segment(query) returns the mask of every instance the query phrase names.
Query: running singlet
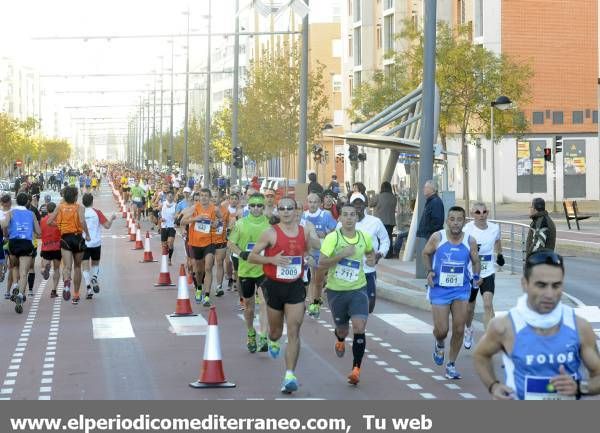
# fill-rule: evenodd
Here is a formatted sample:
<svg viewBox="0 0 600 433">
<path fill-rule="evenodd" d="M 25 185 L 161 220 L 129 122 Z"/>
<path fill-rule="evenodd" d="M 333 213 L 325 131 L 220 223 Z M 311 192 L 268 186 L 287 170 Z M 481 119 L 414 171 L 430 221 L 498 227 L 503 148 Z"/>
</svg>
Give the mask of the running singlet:
<svg viewBox="0 0 600 433">
<path fill-rule="evenodd" d="M 56 224 L 60 230 L 61 234 L 81 234 L 83 230 L 79 217 L 78 210 L 79 212 L 79 204 L 72 204 L 60 203 L 58 209 L 58 213 L 56 219 Z"/>
<path fill-rule="evenodd" d="M 8 229 L 9 239 L 33 240 L 34 218 L 34 213 L 21 206 L 15 206 L 12 210 L 12 214 Z"/>
<path fill-rule="evenodd" d="M 354 238 L 345 238 L 339 229 L 326 236 L 321 247 L 321 252 L 330 258 L 335 255 L 340 251 L 350 245 L 354 245 L 355 249 L 355 253 L 351 256 L 342 259 L 328 270 L 326 287 L 330 290 L 341 291 L 357 290 L 365 287 L 367 283 L 364 271 L 364 254 L 373 250 L 371 236 L 367 233 L 360 230 L 356 230 L 356 234 Z"/>
<path fill-rule="evenodd" d="M 302 216 L 301 221 L 308 221 L 312 223 L 315 227 L 315 229 L 319 235 L 323 234 L 323 235 L 335 230 L 337 223 L 329 211 L 325 211 L 319 208 L 313 215 L 308 211 L 303 212 Z"/>
<path fill-rule="evenodd" d="M 49 214 L 42 219 L 40 223 L 41 233 L 42 246 L 41 251 L 56 251 L 61 249 L 60 243 L 61 235 L 60 231 L 57 226 L 52 225 L 48 225 L 47 222 Z"/>
<path fill-rule="evenodd" d="M 212 228 L 212 244 L 222 244 L 227 242 L 227 228 L 229 224 L 229 213 L 226 207 L 222 206 L 221 209 L 221 214 L 224 218 L 220 221 L 218 221 L 217 226 Z"/>
<path fill-rule="evenodd" d="M 290 262 L 287 266 L 276 266 L 272 264 L 264 264 L 263 267 L 264 274 L 271 280 L 288 283 L 295 281 L 303 276 L 304 260 L 304 256 L 306 249 L 306 241 L 303 227 L 298 225 L 298 235 L 295 237 L 288 237 L 277 224 L 272 226 L 276 233 L 276 241 L 274 246 L 270 246 L 265 249 L 265 256 L 269 257 L 276 256 L 279 252 L 283 252 L 283 256 L 289 258 Z"/>
<path fill-rule="evenodd" d="M 104 214 L 99 210 L 88 206 L 85 210 L 85 217 L 90 237 L 90 241 L 86 241 L 86 246 L 90 248 L 94 248 L 101 245 L 101 227 L 107 220 Z"/>
<path fill-rule="evenodd" d="M 465 225 L 463 230 L 466 235 L 470 235 L 476 240 L 478 247 L 478 252 L 481 266 L 480 277 L 483 278 L 491 275 L 495 273 L 494 258 L 494 247 L 497 240 L 500 239 L 500 234 L 499 225 L 492 223 L 487 223 L 488 228 L 484 230 L 480 229 L 471 221 Z"/>
<path fill-rule="evenodd" d="M 230 236 L 230 241 L 239 247 L 243 251 L 251 252 L 256 243 L 264 231 L 270 227 L 267 217 L 263 215 L 259 217 L 250 216 L 237 220 Z M 263 265 L 250 264 L 245 259 L 239 258 L 238 276 L 246 278 L 257 278 L 263 275 Z"/>
<path fill-rule="evenodd" d="M 216 210 L 215 206 L 211 204 L 205 209 L 199 203 L 194 206 L 194 211 L 192 215 L 192 218 L 200 217 L 199 220 L 191 222 L 189 225 L 189 231 L 188 245 L 196 247 L 206 247 L 212 243 L 211 226 L 212 222 L 216 219 Z"/>
<path fill-rule="evenodd" d="M 582 379 L 579 371 L 581 362 L 579 354 L 580 346 L 579 334 L 577 330 L 575 314 L 572 308 L 563 305 L 563 316 L 556 334 L 543 336 L 535 333 L 534 329 L 526 323 L 521 314 L 514 308 L 508 312 L 514 329 L 514 338 L 513 349 L 510 354 L 503 353 L 503 360 L 505 368 L 505 383 L 516 391 L 516 397 L 521 400 L 574 400 L 576 396 L 565 396 L 558 394 L 548 380 L 559 374 L 559 366 L 563 365 L 565 369 L 576 380 Z"/>
<path fill-rule="evenodd" d="M 470 273 L 468 267 L 470 260 L 470 249 L 468 241 L 469 237 L 467 234 L 463 234 L 463 238 L 460 244 L 457 245 L 453 244 L 447 239 L 445 230 L 440 230 L 441 240 L 437 248 L 433 257 L 433 269 L 435 273 L 433 280 L 435 289 L 445 289 L 470 291 Z"/>
<path fill-rule="evenodd" d="M 166 200 L 162 206 L 160 213 L 161 217 L 165 221 L 161 221 L 161 228 L 175 228 L 175 222 L 176 204 L 173 202 L 169 204 Z"/>
</svg>

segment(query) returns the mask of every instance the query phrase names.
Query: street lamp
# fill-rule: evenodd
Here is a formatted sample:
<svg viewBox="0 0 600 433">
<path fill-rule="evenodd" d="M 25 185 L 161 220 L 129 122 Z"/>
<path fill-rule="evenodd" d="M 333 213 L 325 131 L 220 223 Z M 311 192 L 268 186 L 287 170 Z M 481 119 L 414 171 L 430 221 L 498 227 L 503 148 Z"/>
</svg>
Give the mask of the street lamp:
<svg viewBox="0 0 600 433">
<path fill-rule="evenodd" d="M 492 176 L 492 219 L 496 219 L 496 211 L 495 188 L 495 155 L 494 132 L 494 108 L 504 111 L 512 107 L 512 101 L 506 96 L 503 95 L 498 97 L 495 101 L 492 101 L 490 105 L 491 121 L 491 154 Z"/>
</svg>

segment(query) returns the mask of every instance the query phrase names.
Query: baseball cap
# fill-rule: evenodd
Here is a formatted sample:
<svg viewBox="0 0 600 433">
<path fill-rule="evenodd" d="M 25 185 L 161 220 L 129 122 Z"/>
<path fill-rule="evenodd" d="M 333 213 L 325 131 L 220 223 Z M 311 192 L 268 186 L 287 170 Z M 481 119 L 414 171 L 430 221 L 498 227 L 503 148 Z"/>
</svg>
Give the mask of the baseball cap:
<svg viewBox="0 0 600 433">
<path fill-rule="evenodd" d="M 186 186 L 183 190 L 184 193 L 190 193 L 192 192 L 191 188 L 190 188 Z"/>
<path fill-rule="evenodd" d="M 364 195 L 360 193 L 355 192 L 350 196 L 350 200 L 348 201 L 352 204 L 355 200 L 361 200 L 365 203 L 366 203 L 366 199 Z"/>
</svg>

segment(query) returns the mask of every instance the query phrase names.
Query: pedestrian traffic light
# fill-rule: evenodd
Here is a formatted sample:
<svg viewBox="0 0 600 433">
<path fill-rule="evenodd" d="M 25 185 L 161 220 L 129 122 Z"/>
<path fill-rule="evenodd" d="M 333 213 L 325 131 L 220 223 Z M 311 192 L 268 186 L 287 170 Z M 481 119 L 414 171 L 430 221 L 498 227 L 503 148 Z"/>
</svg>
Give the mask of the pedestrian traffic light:
<svg viewBox="0 0 600 433">
<path fill-rule="evenodd" d="M 350 144 L 349 147 L 349 160 L 352 162 L 356 162 L 358 159 L 358 146 L 354 144 Z"/>
<path fill-rule="evenodd" d="M 544 159 L 547 161 L 551 161 L 552 159 L 552 149 L 550 148 L 544 148 Z"/>
<path fill-rule="evenodd" d="M 366 153 L 362 152 L 364 153 L 359 153 L 358 156 L 358 160 L 362 162 L 366 161 L 367 157 Z"/>
<path fill-rule="evenodd" d="M 241 169 L 243 166 L 243 153 L 241 148 L 239 147 L 234 147 L 233 150 L 233 166 Z"/>
<path fill-rule="evenodd" d="M 563 137 L 561 136 L 555 136 L 555 154 L 558 153 L 562 152 L 563 141 Z"/>
</svg>

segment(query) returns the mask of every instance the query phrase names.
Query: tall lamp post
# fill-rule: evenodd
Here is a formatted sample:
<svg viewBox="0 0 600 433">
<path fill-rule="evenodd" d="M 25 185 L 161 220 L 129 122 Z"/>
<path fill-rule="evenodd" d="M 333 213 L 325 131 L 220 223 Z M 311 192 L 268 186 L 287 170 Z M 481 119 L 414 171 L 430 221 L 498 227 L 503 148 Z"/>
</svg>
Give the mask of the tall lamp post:
<svg viewBox="0 0 600 433">
<path fill-rule="evenodd" d="M 495 101 L 492 101 L 490 105 L 491 121 L 491 154 L 492 176 L 492 219 L 496 219 L 496 211 L 495 188 L 495 155 L 494 132 L 494 108 L 504 111 L 512 107 L 512 101 L 506 96 L 503 95 L 498 97 Z"/>
</svg>

